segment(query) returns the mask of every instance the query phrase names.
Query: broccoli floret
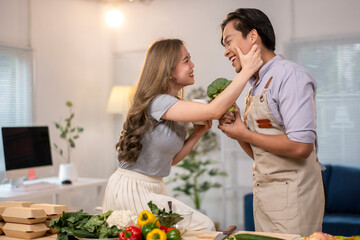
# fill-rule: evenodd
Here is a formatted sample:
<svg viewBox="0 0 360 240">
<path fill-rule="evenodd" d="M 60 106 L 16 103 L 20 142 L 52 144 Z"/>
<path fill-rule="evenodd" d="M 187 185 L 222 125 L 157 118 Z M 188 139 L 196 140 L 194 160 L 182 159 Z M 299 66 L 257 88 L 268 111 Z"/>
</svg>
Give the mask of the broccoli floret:
<svg viewBox="0 0 360 240">
<path fill-rule="evenodd" d="M 232 81 L 225 78 L 217 78 L 208 86 L 207 90 L 207 94 L 211 101 L 219 95 L 227 86 L 231 84 Z M 234 111 L 234 107 L 231 107 L 230 110 L 231 111 L 233 112 Z"/>
<path fill-rule="evenodd" d="M 209 96 L 210 100 L 212 100 L 222 92 L 232 81 L 225 78 L 217 78 L 208 86 L 207 91 L 207 95 Z"/>
</svg>

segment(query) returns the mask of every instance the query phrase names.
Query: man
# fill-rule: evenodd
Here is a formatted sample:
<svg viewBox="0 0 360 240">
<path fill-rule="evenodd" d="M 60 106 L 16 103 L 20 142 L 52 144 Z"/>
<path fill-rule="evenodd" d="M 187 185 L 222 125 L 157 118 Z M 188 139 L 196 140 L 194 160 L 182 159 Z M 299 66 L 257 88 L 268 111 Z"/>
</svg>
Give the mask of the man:
<svg viewBox="0 0 360 240">
<path fill-rule="evenodd" d="M 261 48 L 261 54 L 264 64 L 249 82 L 252 86 L 247 94 L 244 121 L 241 120 L 238 106 L 235 116 L 228 113 L 220 120 L 219 128 L 228 136 L 238 141 L 240 145 L 249 156 L 254 159 L 253 169 L 254 197 L 254 218 L 256 231 L 299 234 L 303 236 L 308 236 L 317 231 L 321 231 L 324 211 L 324 192 L 320 165 L 317 160 L 316 147 L 316 110 L 315 101 L 316 83 L 308 73 L 302 67 L 275 54 L 275 34 L 270 21 L 264 13 L 257 9 L 237 9 L 236 11 L 228 14 L 222 25 L 222 43 L 225 48 L 224 54 L 231 62 L 236 72 L 241 71 L 241 62 L 234 47 L 240 48 L 245 55 L 255 43 Z"/>
</svg>

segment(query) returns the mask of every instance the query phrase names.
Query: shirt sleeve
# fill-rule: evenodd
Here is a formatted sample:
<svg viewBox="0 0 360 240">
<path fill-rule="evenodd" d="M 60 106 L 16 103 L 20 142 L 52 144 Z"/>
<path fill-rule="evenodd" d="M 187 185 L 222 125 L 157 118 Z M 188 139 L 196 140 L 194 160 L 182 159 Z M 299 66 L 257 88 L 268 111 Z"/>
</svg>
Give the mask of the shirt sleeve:
<svg viewBox="0 0 360 240">
<path fill-rule="evenodd" d="M 160 122 L 161 118 L 166 111 L 174 104 L 180 99 L 177 99 L 177 98 L 167 94 L 161 94 L 153 99 L 150 103 L 148 109 L 148 114 L 156 120 Z"/>
<path fill-rule="evenodd" d="M 307 143 L 314 143 L 316 139 L 316 102 L 315 98 L 316 90 L 316 83 L 313 79 L 301 66 L 294 64 L 293 67 L 289 68 L 285 72 L 284 80 L 279 90 L 278 96 L 279 102 L 279 111 L 281 115 L 287 136 L 293 141 Z"/>
</svg>

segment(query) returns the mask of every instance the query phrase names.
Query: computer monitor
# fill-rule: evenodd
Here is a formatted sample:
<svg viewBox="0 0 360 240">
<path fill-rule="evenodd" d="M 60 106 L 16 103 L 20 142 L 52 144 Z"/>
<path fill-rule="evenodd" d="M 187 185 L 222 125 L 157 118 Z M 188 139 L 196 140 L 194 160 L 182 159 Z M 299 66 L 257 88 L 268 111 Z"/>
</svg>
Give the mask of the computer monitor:
<svg viewBox="0 0 360 240">
<path fill-rule="evenodd" d="M 53 166 L 48 126 L 30 126 L 28 127 L 2 127 L 2 135 L 4 154 L 6 177 L 11 181 L 13 185 L 22 185 L 21 179 L 28 176 L 28 170 L 32 169 L 49 168 L 51 171 Z"/>
</svg>

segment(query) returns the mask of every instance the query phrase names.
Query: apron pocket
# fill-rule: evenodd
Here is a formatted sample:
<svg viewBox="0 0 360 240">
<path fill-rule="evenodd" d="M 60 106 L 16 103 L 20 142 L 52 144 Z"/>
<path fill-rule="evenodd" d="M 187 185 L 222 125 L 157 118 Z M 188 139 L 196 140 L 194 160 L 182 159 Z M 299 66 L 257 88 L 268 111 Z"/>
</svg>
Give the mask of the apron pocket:
<svg viewBox="0 0 360 240">
<path fill-rule="evenodd" d="M 287 206 L 288 184 L 281 182 L 274 182 L 270 183 L 260 183 L 256 185 L 256 194 L 261 204 L 262 208 L 265 212 L 278 211 L 284 210 Z"/>
<path fill-rule="evenodd" d="M 277 220 L 287 220 L 292 219 L 298 215 L 297 190 L 296 178 L 297 174 L 294 172 L 286 173 L 287 177 L 285 177 L 283 172 L 276 180 L 275 174 L 270 177 L 269 181 L 256 183 L 254 187 L 255 198 L 258 203 L 258 207 L 267 215 L 272 219 Z"/>
</svg>

